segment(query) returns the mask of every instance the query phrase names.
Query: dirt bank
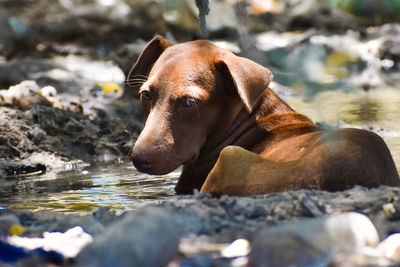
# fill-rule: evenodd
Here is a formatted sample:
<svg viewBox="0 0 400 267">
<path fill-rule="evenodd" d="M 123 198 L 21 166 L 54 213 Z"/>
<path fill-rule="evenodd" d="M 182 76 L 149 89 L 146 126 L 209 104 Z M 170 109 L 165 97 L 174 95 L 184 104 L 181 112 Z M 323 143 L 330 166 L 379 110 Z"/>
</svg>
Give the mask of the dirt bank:
<svg viewBox="0 0 400 267">
<path fill-rule="evenodd" d="M 377 230 L 377 239 L 382 240 L 392 233 L 399 232 L 399 199 L 400 189 L 387 187 L 369 190 L 360 186 L 346 191 L 334 193 L 305 190 L 250 197 L 223 197 L 218 199 L 205 195 L 183 196 L 173 201 L 165 201 L 156 205 L 151 205 L 141 210 L 128 212 L 118 215 L 103 208 L 85 216 L 79 216 L 48 212 L 29 213 L 21 211 L 1 211 L 0 224 L 4 226 L 1 234 L 6 234 L 7 225 L 21 225 L 25 230 L 25 236 L 40 236 L 45 231 L 57 231 L 64 232 L 76 226 L 80 226 L 94 238 L 94 243 L 86 247 L 73 262 L 72 266 L 111 266 L 107 264 L 151 266 L 161 262 L 165 264 L 174 261 L 178 264 L 173 266 L 230 266 L 239 258 L 244 256 L 250 263 L 257 259 L 256 251 L 267 251 L 272 244 L 276 247 L 286 243 L 291 245 L 285 248 L 298 255 L 309 256 L 307 264 L 312 264 L 325 259 L 323 266 L 333 263 L 337 266 L 387 266 L 396 262 L 377 253 L 371 254 L 365 250 L 332 250 L 339 243 L 350 244 L 353 234 L 359 238 L 370 233 L 362 232 L 369 222 L 359 221 L 356 227 L 346 232 L 344 241 L 333 239 L 326 244 L 327 250 L 315 247 L 314 239 L 320 237 L 330 229 L 322 231 L 318 228 L 310 229 L 311 225 L 316 227 L 330 215 L 357 212 L 367 215 Z M 230 243 L 239 238 L 247 240 L 252 252 L 248 251 L 241 256 L 229 256 L 222 254 L 221 249 L 227 247 Z M 47 255 L 39 256 L 32 252 L 21 258 L 21 263 L 37 265 L 53 259 Z M 293 241 L 287 231 L 304 238 L 304 222 L 309 232 L 301 242 Z M 340 234 L 345 225 L 339 221 L 329 227 L 336 229 L 335 234 Z M 72 260 L 61 257 L 57 263 L 62 265 Z M 288 256 L 283 255 L 278 264 L 286 261 Z M 316 254 L 309 254 L 311 249 L 320 252 Z M 264 241 L 270 238 L 275 241 L 269 243 Z M 260 241 L 260 234 L 265 236 Z M 275 231 L 281 233 L 277 237 Z M 370 244 L 371 249 L 376 245 Z"/>
</svg>

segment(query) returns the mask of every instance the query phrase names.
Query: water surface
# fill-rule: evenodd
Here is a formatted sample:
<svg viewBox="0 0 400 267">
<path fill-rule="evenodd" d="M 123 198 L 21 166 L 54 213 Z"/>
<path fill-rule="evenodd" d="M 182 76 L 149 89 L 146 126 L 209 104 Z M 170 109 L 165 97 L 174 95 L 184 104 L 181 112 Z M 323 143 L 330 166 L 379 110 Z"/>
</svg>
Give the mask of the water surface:
<svg viewBox="0 0 400 267">
<path fill-rule="evenodd" d="M 121 164 L 117 165 L 109 165 L 102 167 L 90 167 L 78 170 L 61 172 L 62 173 L 39 176 L 12 178 L 5 179 L 0 186 L 0 204 L 3 208 L 14 209 L 25 209 L 33 211 L 40 211 L 45 210 L 63 212 L 89 212 L 94 210 L 98 207 L 108 207 L 119 212 L 131 209 L 136 209 L 150 203 L 155 203 L 167 198 L 173 198 L 175 195 L 174 187 L 180 174 L 179 170 L 163 176 L 152 176 L 140 173 L 130 164 Z"/>
</svg>

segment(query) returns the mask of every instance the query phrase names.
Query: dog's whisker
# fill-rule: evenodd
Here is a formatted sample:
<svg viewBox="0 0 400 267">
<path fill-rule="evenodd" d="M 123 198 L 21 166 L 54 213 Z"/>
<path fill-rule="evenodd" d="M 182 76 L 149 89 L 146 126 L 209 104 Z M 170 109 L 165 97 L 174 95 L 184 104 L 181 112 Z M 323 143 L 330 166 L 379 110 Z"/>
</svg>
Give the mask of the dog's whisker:
<svg viewBox="0 0 400 267">
<path fill-rule="evenodd" d="M 130 86 L 135 85 L 140 85 L 144 83 L 146 81 L 138 80 L 129 80 L 125 82 L 124 83 Z"/>
<path fill-rule="evenodd" d="M 140 78 L 132 78 L 130 79 L 126 80 L 128 81 L 148 81 L 146 79 Z"/>
<path fill-rule="evenodd" d="M 136 75 L 132 77 L 127 78 L 129 79 L 127 80 L 137 79 L 146 80 L 149 78 L 145 76 L 140 76 Z"/>
<path fill-rule="evenodd" d="M 131 79 L 138 79 L 147 80 L 148 78 L 149 77 L 141 76 L 136 76 L 135 74 L 135 76 L 128 78 Z"/>
<path fill-rule="evenodd" d="M 127 84 L 142 84 L 145 82 L 141 81 L 127 81 Z"/>
<path fill-rule="evenodd" d="M 142 84 L 147 81 L 148 77 L 145 75 L 140 74 L 136 74 L 131 77 L 128 78 L 125 83 L 126 84 L 130 86 L 138 85 Z"/>
</svg>

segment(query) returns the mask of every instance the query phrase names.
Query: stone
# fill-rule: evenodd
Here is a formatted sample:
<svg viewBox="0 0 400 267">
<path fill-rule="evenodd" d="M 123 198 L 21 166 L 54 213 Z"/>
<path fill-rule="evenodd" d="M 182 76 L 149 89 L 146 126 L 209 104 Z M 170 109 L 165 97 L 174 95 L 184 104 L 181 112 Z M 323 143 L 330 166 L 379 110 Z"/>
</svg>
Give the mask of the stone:
<svg viewBox="0 0 400 267">
<path fill-rule="evenodd" d="M 166 266 L 178 252 L 178 246 L 180 237 L 180 233 L 172 216 L 160 208 L 144 208 L 144 209 L 131 213 L 125 215 L 123 219 L 110 225 L 103 235 L 95 237 L 94 243 L 89 246 L 78 256 L 77 260 L 78 266 L 156 266 Z"/>
</svg>

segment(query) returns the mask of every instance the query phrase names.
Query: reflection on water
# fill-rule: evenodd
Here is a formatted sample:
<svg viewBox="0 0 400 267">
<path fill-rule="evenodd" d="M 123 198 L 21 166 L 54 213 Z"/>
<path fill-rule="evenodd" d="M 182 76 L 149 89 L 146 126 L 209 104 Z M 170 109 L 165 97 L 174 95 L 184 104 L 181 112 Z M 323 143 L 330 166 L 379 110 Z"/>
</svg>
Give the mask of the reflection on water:
<svg viewBox="0 0 400 267">
<path fill-rule="evenodd" d="M 0 186 L 0 204 L 3 208 L 16 209 L 27 209 L 32 211 L 47 210 L 65 212 L 89 212 L 100 206 L 105 206 L 118 211 L 138 208 L 146 204 L 156 202 L 166 198 L 173 198 L 175 194 L 174 187 L 180 174 L 179 170 L 163 176 L 151 176 L 137 172 L 133 166 L 125 164 L 123 165 L 116 165 L 64 172 L 58 174 L 54 177 L 45 176 L 41 177 L 11 178 L 4 180 Z"/>
</svg>

